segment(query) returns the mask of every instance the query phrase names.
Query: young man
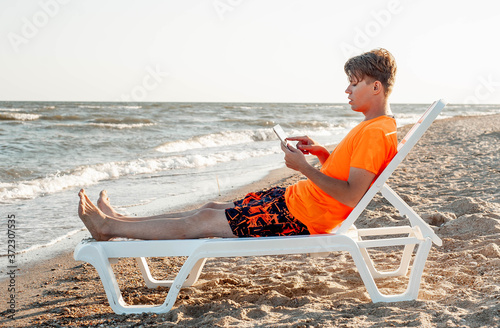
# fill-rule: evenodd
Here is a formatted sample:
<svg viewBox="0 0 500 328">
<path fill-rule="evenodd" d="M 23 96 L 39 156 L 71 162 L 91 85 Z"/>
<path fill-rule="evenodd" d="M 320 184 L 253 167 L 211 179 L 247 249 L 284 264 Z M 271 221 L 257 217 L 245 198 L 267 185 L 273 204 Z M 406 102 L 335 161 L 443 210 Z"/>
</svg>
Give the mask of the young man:
<svg viewBox="0 0 500 328">
<path fill-rule="evenodd" d="M 297 141 L 296 148 L 282 146 L 287 166 L 305 175 L 307 179 L 285 189 L 277 187 L 264 191 L 249 194 L 233 203 L 209 203 L 197 210 L 141 218 L 124 216 L 114 210 L 105 191 L 101 192 L 97 207 L 90 201 L 84 191 L 80 190 L 79 216 L 96 240 L 108 240 L 114 237 L 157 240 L 214 237 L 255 237 L 329 233 L 335 230 L 357 204 L 374 180 L 384 169 L 396 153 L 397 142 L 396 133 L 396 124 L 389 106 L 388 99 L 394 85 L 396 66 L 393 56 L 386 49 L 377 49 L 349 59 L 344 67 L 350 83 L 346 90 L 352 110 L 363 114 L 366 119 L 348 133 L 331 154 L 307 136 L 287 138 L 291 141 Z M 306 161 L 304 154 L 316 155 L 323 167 L 318 171 Z"/>
</svg>

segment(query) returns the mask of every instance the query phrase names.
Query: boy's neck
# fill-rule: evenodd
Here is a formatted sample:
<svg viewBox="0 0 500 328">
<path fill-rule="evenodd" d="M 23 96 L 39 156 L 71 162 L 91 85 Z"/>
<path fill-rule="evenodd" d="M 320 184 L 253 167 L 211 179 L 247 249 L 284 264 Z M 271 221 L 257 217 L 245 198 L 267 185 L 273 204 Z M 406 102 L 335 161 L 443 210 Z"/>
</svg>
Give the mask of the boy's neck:
<svg viewBox="0 0 500 328">
<path fill-rule="evenodd" d="M 388 102 L 388 99 L 384 97 L 384 98 L 379 101 L 374 103 L 370 108 L 370 110 L 364 113 L 365 117 L 365 121 L 366 121 L 382 116 L 392 116 L 393 114 L 391 110 L 390 105 Z"/>
</svg>

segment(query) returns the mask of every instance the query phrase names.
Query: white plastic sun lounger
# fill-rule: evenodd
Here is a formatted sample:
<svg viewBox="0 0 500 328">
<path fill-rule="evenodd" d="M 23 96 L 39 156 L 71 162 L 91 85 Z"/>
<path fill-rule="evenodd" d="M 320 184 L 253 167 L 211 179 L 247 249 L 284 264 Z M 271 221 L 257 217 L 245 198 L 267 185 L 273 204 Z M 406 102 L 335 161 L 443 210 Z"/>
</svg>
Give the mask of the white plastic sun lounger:
<svg viewBox="0 0 500 328">
<path fill-rule="evenodd" d="M 84 239 L 76 248 L 74 254 L 75 260 L 86 261 L 95 267 L 101 279 L 111 307 L 117 313 L 140 313 L 144 312 L 163 313 L 168 312 L 173 306 L 181 288 L 193 285 L 197 280 L 207 258 L 275 255 L 308 253 L 319 254 L 337 251 L 349 251 L 373 302 L 387 302 L 413 300 L 417 298 L 422 274 L 432 243 L 441 246 L 442 242 L 429 225 L 415 212 L 386 184 L 387 180 L 442 110 L 446 104 L 442 99 L 434 102 L 398 145 L 398 152 L 391 162 L 366 193 L 337 231 L 333 234 L 285 237 L 197 239 L 189 240 L 134 241 L 118 241 L 98 242 Z M 154 288 L 161 286 L 170 287 L 164 303 L 156 306 L 144 305 L 127 305 L 122 296 L 110 263 L 119 258 L 136 258 L 147 287 Z M 409 220 L 410 226 L 357 229 L 354 223 L 378 191 Z M 188 257 L 174 280 L 159 281 L 153 278 L 145 258 L 150 257 L 176 257 L 183 256 Z M 404 247 L 399 267 L 396 271 L 384 272 L 378 271 L 368 253 L 368 248 L 399 246 Z M 375 283 L 376 278 L 399 276 L 407 275 L 415 247 L 417 246 L 406 292 L 399 294 L 385 295 L 380 292 Z M 365 239 L 376 235 L 377 239 Z"/>
</svg>

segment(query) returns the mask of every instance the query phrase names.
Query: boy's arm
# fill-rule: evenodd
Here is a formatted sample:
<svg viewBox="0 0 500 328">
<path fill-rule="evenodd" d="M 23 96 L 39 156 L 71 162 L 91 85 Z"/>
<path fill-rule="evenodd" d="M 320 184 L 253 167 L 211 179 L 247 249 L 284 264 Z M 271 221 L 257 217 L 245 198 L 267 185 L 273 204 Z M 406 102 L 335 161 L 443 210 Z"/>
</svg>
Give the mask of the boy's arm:
<svg viewBox="0 0 500 328">
<path fill-rule="evenodd" d="M 298 150 L 281 147 L 285 153 L 285 164 L 290 168 L 298 171 L 305 175 L 308 179 L 329 195 L 345 205 L 351 207 L 355 207 L 364 194 L 365 194 L 376 175 L 373 173 L 363 169 L 350 167 L 349 177 L 347 181 L 336 179 L 326 175 L 307 163 L 303 154 Z"/>
</svg>

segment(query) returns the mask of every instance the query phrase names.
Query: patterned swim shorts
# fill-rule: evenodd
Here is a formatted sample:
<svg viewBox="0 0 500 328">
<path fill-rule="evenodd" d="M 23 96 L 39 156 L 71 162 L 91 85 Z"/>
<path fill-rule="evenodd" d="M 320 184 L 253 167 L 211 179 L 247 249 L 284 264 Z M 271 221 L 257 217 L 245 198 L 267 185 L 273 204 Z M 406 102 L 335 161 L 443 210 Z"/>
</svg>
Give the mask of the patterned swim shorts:
<svg viewBox="0 0 500 328">
<path fill-rule="evenodd" d="M 285 196 L 285 188 L 277 187 L 271 189 L 247 194 L 244 198 L 234 202 L 235 208 L 230 208 L 225 210 L 226 217 L 234 234 L 239 237 L 255 237 L 278 236 L 305 235 L 309 235 L 310 233 L 305 225 L 291 215 L 286 205 Z"/>
</svg>

